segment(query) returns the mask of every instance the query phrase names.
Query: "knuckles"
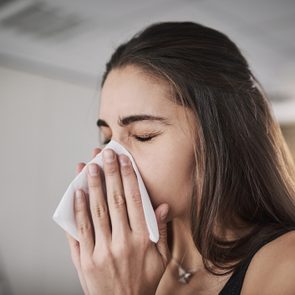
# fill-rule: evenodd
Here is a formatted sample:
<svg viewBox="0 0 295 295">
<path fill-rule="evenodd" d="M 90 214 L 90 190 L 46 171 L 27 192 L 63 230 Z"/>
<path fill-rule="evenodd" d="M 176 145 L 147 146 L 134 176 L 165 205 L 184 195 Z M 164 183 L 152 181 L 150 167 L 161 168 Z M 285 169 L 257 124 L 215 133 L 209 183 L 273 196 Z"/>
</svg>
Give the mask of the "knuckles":
<svg viewBox="0 0 295 295">
<path fill-rule="evenodd" d="M 142 201 L 140 193 L 138 190 L 133 190 L 135 191 L 131 191 L 130 196 L 131 199 L 133 203 L 139 207 L 143 206 L 142 205 Z"/>
<path fill-rule="evenodd" d="M 92 213 L 96 218 L 101 219 L 107 216 L 108 212 L 107 205 L 105 204 L 95 204 L 93 209 L 93 213 Z"/>
<path fill-rule="evenodd" d="M 144 251 L 145 251 L 150 247 L 151 243 L 151 242 L 148 236 L 148 233 L 138 233 L 140 234 L 136 234 L 134 237 L 135 244 L 137 245 L 136 248 L 141 249 Z"/>
<path fill-rule="evenodd" d="M 84 256 L 81 260 L 81 268 L 84 273 L 88 274 L 92 274 L 96 271 L 105 271 L 106 268 L 110 270 L 116 268 L 116 264 L 118 265 L 122 263 L 122 261 L 129 261 L 131 257 L 135 254 L 144 255 L 147 251 L 151 244 L 150 240 L 142 234 L 137 236 L 133 239 L 128 239 L 124 236 L 121 240 L 108 246 L 104 245 L 100 245 L 100 247 L 95 249 L 92 255 Z"/>
<path fill-rule="evenodd" d="M 92 229 L 92 227 L 90 223 L 88 222 L 80 222 L 82 221 L 78 222 L 77 227 L 78 233 L 79 231 L 81 235 L 85 235 L 85 234 L 90 232 Z"/>
<path fill-rule="evenodd" d="M 112 196 L 112 200 L 114 205 L 114 207 L 119 209 L 123 207 L 124 207 L 125 203 L 125 198 L 123 194 L 119 192 L 114 192 Z"/>
<path fill-rule="evenodd" d="M 129 242 L 125 240 L 120 243 L 115 243 L 117 244 L 113 246 L 112 250 L 112 254 L 115 259 L 119 261 L 123 259 L 124 258 L 128 258 L 131 256 L 132 252 L 132 248 Z"/>
<path fill-rule="evenodd" d="M 84 272 L 92 274 L 97 270 L 103 270 L 107 267 L 108 269 L 112 267 L 114 260 L 113 255 L 109 249 L 105 247 L 100 247 L 99 251 L 95 252 L 93 256 L 88 256 L 84 257 L 81 261 L 81 267 Z"/>
<path fill-rule="evenodd" d="M 96 270 L 97 266 L 93 260 L 93 259 L 89 257 L 90 258 L 84 258 L 81 262 L 81 267 L 83 271 L 83 272 L 88 273 L 92 273 Z"/>
</svg>

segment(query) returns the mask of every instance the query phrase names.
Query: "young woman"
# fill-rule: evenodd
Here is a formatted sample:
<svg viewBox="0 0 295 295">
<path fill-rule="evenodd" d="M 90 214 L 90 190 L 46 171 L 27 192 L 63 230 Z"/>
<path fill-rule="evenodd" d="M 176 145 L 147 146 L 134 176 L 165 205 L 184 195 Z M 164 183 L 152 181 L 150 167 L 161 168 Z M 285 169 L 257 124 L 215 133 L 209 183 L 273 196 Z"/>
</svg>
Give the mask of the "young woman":
<svg viewBox="0 0 295 295">
<path fill-rule="evenodd" d="M 164 22 L 151 25 L 117 48 L 107 65 L 103 75 L 98 126 L 106 142 L 113 139 L 122 144 L 132 155 L 136 162 L 150 196 L 159 225 L 160 239 L 156 244 L 149 240 L 135 174 L 127 157 L 108 150 L 104 153 L 104 174 L 95 163 L 88 170 L 89 196 L 80 191 L 76 192 L 75 207 L 80 243 L 68 236 L 73 260 L 85 294 L 158 294 L 250 294 L 295 294 L 295 204 L 294 165 L 278 124 L 273 118 L 268 100 L 236 45 L 225 35 L 213 29 L 191 22 Z M 80 163 L 76 170 L 80 171 L 85 164 Z M 94 155 L 101 150 L 95 148 Z"/>
</svg>

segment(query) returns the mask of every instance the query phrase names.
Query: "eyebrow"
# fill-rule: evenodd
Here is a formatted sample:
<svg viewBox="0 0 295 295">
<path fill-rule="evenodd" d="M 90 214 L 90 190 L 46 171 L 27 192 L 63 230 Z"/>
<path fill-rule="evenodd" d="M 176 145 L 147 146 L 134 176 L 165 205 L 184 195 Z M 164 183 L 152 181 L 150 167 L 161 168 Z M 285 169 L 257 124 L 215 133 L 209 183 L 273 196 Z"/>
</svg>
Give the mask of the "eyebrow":
<svg viewBox="0 0 295 295">
<path fill-rule="evenodd" d="M 166 125 L 170 125 L 167 119 L 163 117 L 154 116 L 152 115 L 142 114 L 140 115 L 133 115 L 121 118 L 122 117 L 119 118 L 118 123 L 119 126 L 124 127 L 136 122 L 145 121 L 156 121 L 161 123 L 162 124 Z M 106 121 L 105 121 L 102 119 L 98 119 L 96 124 L 97 124 L 98 127 L 102 127 L 102 126 L 106 127 L 110 127 L 109 126 Z"/>
</svg>

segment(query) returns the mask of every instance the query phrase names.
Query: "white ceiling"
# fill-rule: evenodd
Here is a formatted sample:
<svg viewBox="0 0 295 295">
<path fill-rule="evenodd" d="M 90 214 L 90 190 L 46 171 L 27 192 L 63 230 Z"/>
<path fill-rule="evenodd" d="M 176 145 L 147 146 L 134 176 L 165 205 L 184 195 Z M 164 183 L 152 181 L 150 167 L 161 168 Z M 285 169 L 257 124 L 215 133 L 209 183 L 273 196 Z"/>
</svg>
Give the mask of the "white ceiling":
<svg viewBox="0 0 295 295">
<path fill-rule="evenodd" d="M 295 0 L 187 0 L 183 1 L 163 0 L 135 1 L 131 0 L 119 1 L 111 0 L 105 1 L 89 0 L 85 1 L 63 0 L 25 0 L 5 1 L 1 0 L 0 5 L 0 65 L 38 73 L 51 76 L 55 78 L 84 84 L 92 87 L 97 84 L 104 69 L 104 65 L 117 45 L 126 40 L 143 27 L 156 21 L 175 20 L 181 21 L 190 20 L 215 28 L 227 34 L 232 40 L 236 42 L 248 60 L 254 72 L 272 98 L 275 114 L 282 123 L 295 120 Z"/>
</svg>

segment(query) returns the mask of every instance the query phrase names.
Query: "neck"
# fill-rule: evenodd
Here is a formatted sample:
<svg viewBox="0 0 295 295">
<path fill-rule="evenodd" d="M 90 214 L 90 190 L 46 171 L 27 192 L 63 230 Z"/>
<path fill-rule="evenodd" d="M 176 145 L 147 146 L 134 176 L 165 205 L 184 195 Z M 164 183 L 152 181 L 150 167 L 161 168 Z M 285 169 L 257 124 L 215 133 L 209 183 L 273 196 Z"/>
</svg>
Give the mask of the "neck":
<svg viewBox="0 0 295 295">
<path fill-rule="evenodd" d="M 171 256 L 182 265 L 185 270 L 197 270 L 204 269 L 202 258 L 194 243 L 190 228 L 190 221 L 187 219 L 178 218 L 174 218 L 168 226 L 168 239 L 169 247 L 171 252 Z"/>
<path fill-rule="evenodd" d="M 171 255 L 174 259 L 171 259 L 162 278 L 156 293 L 157 295 L 176 294 L 216 294 L 216 290 L 218 290 L 221 283 L 227 278 L 220 278 L 208 273 L 203 264 L 202 257 L 201 255 L 195 246 L 193 239 L 189 220 L 180 218 L 174 218 L 168 225 L 168 243 Z M 187 271 L 193 273 L 187 284 L 182 283 L 178 281 L 179 277 L 178 266 L 175 260 Z"/>
</svg>

